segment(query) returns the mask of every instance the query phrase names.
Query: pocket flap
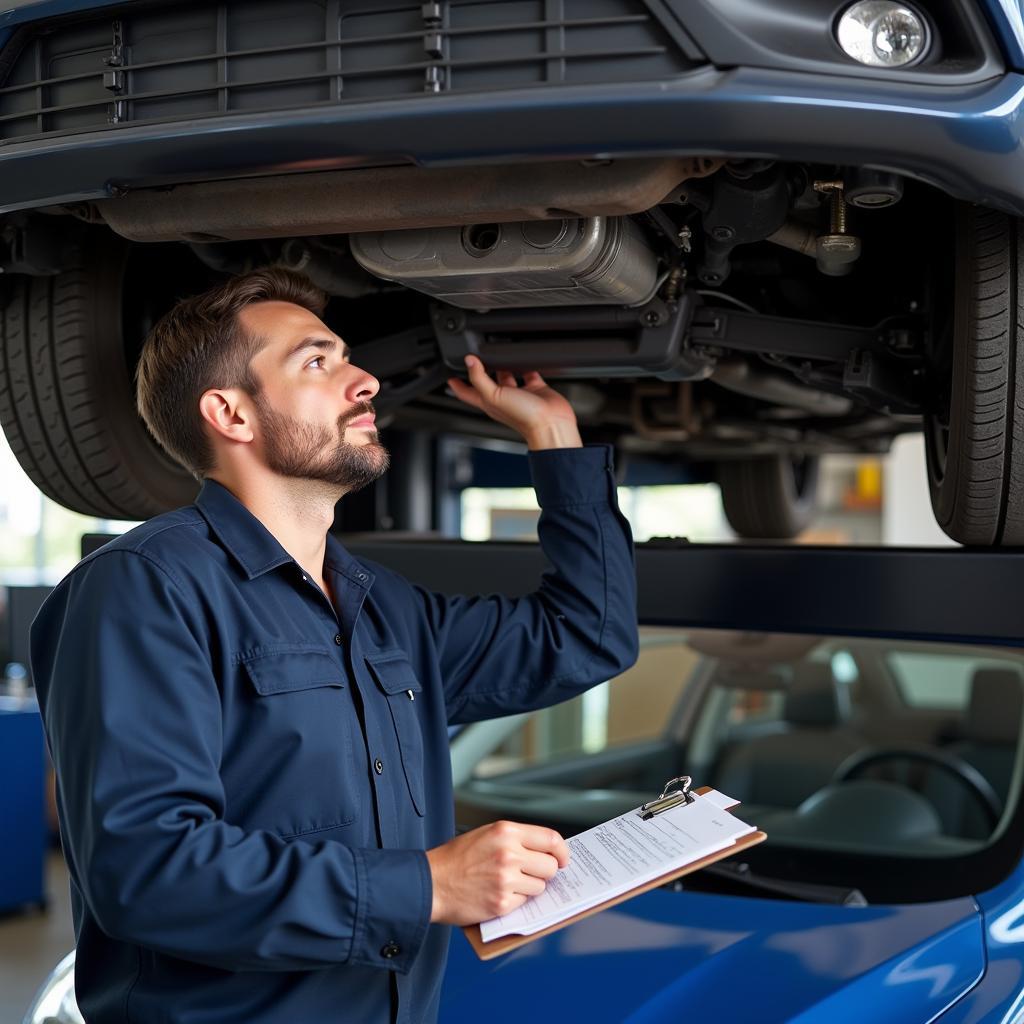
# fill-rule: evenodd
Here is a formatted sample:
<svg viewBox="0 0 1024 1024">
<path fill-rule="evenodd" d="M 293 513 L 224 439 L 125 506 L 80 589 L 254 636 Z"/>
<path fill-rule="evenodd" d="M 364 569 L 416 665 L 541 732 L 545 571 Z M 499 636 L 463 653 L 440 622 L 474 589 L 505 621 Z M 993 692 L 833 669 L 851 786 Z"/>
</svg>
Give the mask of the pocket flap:
<svg viewBox="0 0 1024 1024">
<path fill-rule="evenodd" d="M 366 656 L 366 661 L 370 666 L 380 688 L 389 695 L 411 691 L 418 693 L 422 691 L 422 687 L 405 652 L 396 650 L 372 653 Z"/>
<path fill-rule="evenodd" d="M 295 647 L 248 652 L 241 660 L 257 692 L 263 696 L 292 692 L 327 686 L 343 687 L 345 682 L 344 671 L 331 655 L 321 650 Z"/>
</svg>

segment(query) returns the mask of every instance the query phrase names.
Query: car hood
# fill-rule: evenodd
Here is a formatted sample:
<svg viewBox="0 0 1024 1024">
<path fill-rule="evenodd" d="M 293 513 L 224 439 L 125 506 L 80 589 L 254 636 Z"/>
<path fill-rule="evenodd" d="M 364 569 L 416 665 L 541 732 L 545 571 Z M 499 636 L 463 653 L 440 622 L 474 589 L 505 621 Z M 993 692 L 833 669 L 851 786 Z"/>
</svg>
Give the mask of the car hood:
<svg viewBox="0 0 1024 1024">
<path fill-rule="evenodd" d="M 676 1024 L 680 1021 L 747 1021 L 828 1024 L 869 1020 L 876 1024 L 925 1024 L 973 987 L 982 976 L 985 961 L 982 922 L 976 903 L 969 898 L 912 906 L 840 907 L 658 890 L 596 915 L 489 962 L 478 961 L 463 934 L 454 934 L 442 1001 L 441 1021 L 452 1024 L 482 1015 L 491 1024 L 523 1021 L 524 1012 L 535 1019 L 612 1021 L 633 1024 Z"/>
</svg>

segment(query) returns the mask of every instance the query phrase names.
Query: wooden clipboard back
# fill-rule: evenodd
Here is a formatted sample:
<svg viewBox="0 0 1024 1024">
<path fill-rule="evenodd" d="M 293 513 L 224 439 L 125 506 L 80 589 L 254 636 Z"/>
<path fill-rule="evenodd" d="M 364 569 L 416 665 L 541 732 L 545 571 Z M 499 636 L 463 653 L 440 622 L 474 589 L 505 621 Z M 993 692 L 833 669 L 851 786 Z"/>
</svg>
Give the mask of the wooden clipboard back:
<svg viewBox="0 0 1024 1024">
<path fill-rule="evenodd" d="M 485 943 L 482 939 L 479 925 L 466 926 L 462 929 L 474 951 L 481 960 L 489 960 L 518 948 L 639 895 L 664 885 L 673 880 L 694 872 L 760 843 L 768 837 L 765 832 L 757 831 L 739 838 L 733 845 L 667 873 L 530 935 L 507 935 Z M 694 792 L 700 794 L 710 791 L 705 787 Z"/>
</svg>

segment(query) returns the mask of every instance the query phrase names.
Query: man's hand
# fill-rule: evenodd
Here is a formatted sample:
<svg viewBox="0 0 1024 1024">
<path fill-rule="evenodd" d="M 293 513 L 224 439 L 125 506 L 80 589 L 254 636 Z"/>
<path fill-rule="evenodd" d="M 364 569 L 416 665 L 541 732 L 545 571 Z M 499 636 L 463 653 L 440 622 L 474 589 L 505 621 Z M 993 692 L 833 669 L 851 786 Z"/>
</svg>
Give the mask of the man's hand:
<svg viewBox="0 0 1024 1024">
<path fill-rule="evenodd" d="M 569 863 L 569 851 L 565 840 L 554 830 L 532 825 L 501 821 L 465 833 L 426 853 L 434 883 L 431 921 L 459 925 L 475 924 L 508 913 L 524 903 L 529 896 L 537 895 L 544 891 L 547 880 Z"/>
<path fill-rule="evenodd" d="M 465 360 L 469 376 L 468 384 L 456 378 L 448 379 L 448 385 L 458 399 L 482 411 L 491 418 L 510 427 L 522 436 L 531 450 L 582 446 L 575 414 L 569 402 L 555 390 L 548 386 L 537 371 L 524 373 L 521 387 L 511 371 L 499 370 L 495 380 L 490 377 L 477 357 L 468 355 Z"/>
</svg>

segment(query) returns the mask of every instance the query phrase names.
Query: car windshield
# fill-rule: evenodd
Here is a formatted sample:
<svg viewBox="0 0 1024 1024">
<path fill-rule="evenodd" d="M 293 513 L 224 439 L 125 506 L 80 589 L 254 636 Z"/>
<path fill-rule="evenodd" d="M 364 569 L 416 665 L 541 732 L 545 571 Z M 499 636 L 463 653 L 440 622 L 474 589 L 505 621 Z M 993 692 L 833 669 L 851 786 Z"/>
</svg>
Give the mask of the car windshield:
<svg viewBox="0 0 1024 1024">
<path fill-rule="evenodd" d="M 997 842 L 1016 804 L 1024 672 L 1024 651 L 1012 648 L 874 638 L 832 637 L 650 627 L 641 630 L 641 653 L 634 668 L 559 707 L 468 726 L 452 742 L 457 824 L 469 828 L 501 817 L 545 823 L 571 835 L 657 796 L 666 780 L 683 774 L 743 801 L 735 813 L 769 833 L 763 851 L 752 858 L 795 880 L 813 877 L 852 887 L 869 887 L 880 856 L 910 867 L 928 859 L 940 867 Z M 786 850 L 786 858 L 771 858 L 771 848 Z"/>
</svg>

